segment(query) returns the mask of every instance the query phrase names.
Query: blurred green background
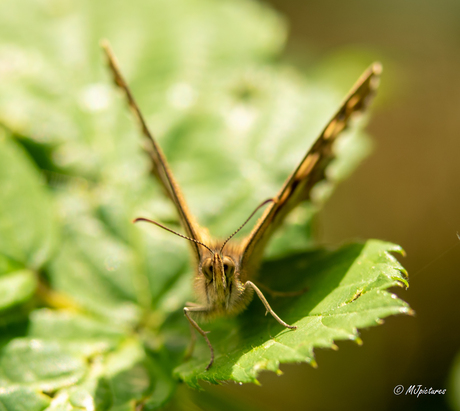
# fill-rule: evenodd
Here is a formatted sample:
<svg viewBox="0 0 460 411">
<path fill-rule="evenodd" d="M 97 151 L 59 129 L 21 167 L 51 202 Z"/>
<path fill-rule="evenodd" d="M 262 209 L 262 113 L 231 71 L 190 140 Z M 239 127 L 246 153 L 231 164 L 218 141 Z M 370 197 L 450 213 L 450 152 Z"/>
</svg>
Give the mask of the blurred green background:
<svg viewBox="0 0 460 411">
<path fill-rule="evenodd" d="M 57 289 L 75 291 L 80 303 L 105 318 L 115 317 L 126 328 L 138 319 L 140 307 L 154 303 L 165 311 L 145 320 L 157 325 L 166 320 L 183 325 L 179 306 L 189 291 L 187 281 L 179 279 L 187 263 L 186 244 L 158 230 L 151 236 L 130 225 L 127 217 L 140 212 L 174 224 L 174 210 L 143 178 L 148 165 L 138 149 L 138 135 L 124 105 L 113 90 L 97 44 L 101 38 L 108 37 L 156 134 L 165 136 L 160 142 L 198 218 L 220 236 L 230 231 L 259 201 L 275 192 L 299 156 L 303 131 L 318 132 L 361 71 L 376 59 L 385 67 L 381 87 L 367 128 L 375 145 L 372 153 L 349 179 L 341 183 L 311 226 L 320 244 L 338 244 L 355 238 L 378 238 L 400 244 L 408 254 L 402 261 L 410 276 L 410 289 L 396 291 L 416 312 L 416 318 L 391 317 L 384 326 L 362 331 L 364 346 L 339 341 L 339 351 L 317 350 L 317 370 L 306 364 L 282 366 L 283 376 L 265 372 L 260 378 L 261 386 L 228 384 L 221 386 L 203 385 L 206 391 L 197 393 L 182 384 L 168 409 L 315 410 L 388 410 L 460 410 L 460 377 L 453 364 L 460 346 L 457 292 L 460 285 L 459 213 L 460 195 L 459 126 L 460 98 L 460 3 L 453 1 L 325 1 L 285 0 L 255 3 L 246 1 L 190 1 L 74 2 L 70 0 L 3 1 L 0 34 L 0 120 L 35 160 L 55 197 L 57 219 L 65 221 L 62 237 L 76 238 L 73 245 L 61 246 L 49 209 L 43 205 L 41 219 L 50 223 L 19 234 L 30 267 L 41 267 L 53 248 L 61 257 L 45 270 L 46 277 Z M 397 384 L 449 389 L 447 396 L 394 396 L 393 389 Z M 162 283 L 147 293 L 140 275 L 132 286 L 123 273 L 154 272 L 153 267 L 163 270 L 150 275 Z M 7 325 L 3 340 L 22 333 L 21 312 L 13 311 L 1 323 Z M 39 336 L 48 325 L 45 312 L 34 317 L 32 336 Z M 16 187 L 38 205 L 49 201 L 29 188 L 32 184 Z M 120 334 L 119 324 L 109 324 L 104 336 L 109 346 Z M 26 312 L 31 285 L 24 279 L 22 294 L 17 297 Z M 207 179 L 199 161 L 206 161 L 215 171 L 212 181 Z M 250 99 L 263 115 L 245 108 L 244 99 Z M 17 251 L 9 240 L 0 240 L 2 247 Z M 228 135 L 241 136 L 237 144 L 228 144 Z M 257 131 L 245 134 L 256 117 Z M 101 251 L 106 257 L 103 266 L 98 266 Z M 170 250 L 183 250 L 183 258 Z M 105 286 L 111 293 L 97 294 Z M 309 240 L 297 235 L 296 243 Z M 158 378 L 159 371 L 145 368 Z M 279 122 L 280 112 L 289 120 Z M 195 103 L 200 109 L 187 111 Z M 54 299 L 45 292 L 44 300 Z M 229 219 L 218 219 L 225 212 Z"/>
<path fill-rule="evenodd" d="M 460 385 L 451 385 L 449 378 L 460 344 L 459 320 L 460 260 L 460 243 L 456 233 L 460 231 L 460 3 L 456 1 L 390 1 L 372 2 L 363 0 L 339 1 L 272 0 L 271 4 L 288 18 L 290 31 L 286 56 L 308 71 L 326 71 L 336 79 L 357 59 L 377 59 L 383 63 L 384 70 L 380 93 L 368 127 L 375 143 L 374 150 L 353 175 L 337 188 L 315 223 L 320 242 L 333 244 L 353 238 L 381 238 L 401 244 L 408 254 L 402 261 L 409 273 L 410 287 L 405 293 L 398 292 L 416 312 L 416 318 L 394 317 L 386 320 L 385 326 L 363 332 L 364 344 L 361 348 L 349 343 L 339 343 L 339 352 L 317 351 L 319 369 L 312 369 L 306 365 L 283 366 L 284 376 L 280 378 L 266 373 L 261 379 L 262 387 L 213 387 L 213 392 L 240 395 L 262 409 L 357 410 L 451 410 L 447 399 L 440 396 L 395 396 L 392 389 L 397 385 L 421 384 L 427 387 L 445 388 L 458 399 Z"/>
</svg>

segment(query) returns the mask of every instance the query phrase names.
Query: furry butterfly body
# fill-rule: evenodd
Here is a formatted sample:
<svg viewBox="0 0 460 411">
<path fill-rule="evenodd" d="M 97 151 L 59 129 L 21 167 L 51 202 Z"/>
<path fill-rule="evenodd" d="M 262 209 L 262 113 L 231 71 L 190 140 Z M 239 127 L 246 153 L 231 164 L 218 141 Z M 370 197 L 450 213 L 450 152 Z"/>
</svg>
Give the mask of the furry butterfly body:
<svg viewBox="0 0 460 411">
<path fill-rule="evenodd" d="M 109 45 L 103 44 L 115 82 L 123 91 L 140 124 L 146 140 L 145 148 L 151 160 L 152 172 L 158 179 L 167 195 L 175 205 L 186 235 L 179 234 L 157 222 L 143 217 L 135 220 L 150 222 L 189 240 L 191 245 L 196 264 L 194 287 L 199 304 L 189 303 L 184 308 L 184 313 L 193 329 L 200 333 L 208 344 L 211 354 L 211 359 L 207 367 L 211 367 L 214 359 L 214 352 L 207 334 L 196 322 L 195 317 L 211 318 L 218 316 L 237 314 L 244 310 L 253 298 L 254 293 L 258 296 L 268 312 L 283 326 L 293 330 L 297 326 L 287 324 L 273 311 L 260 288 L 270 293 L 274 292 L 252 281 L 261 261 L 266 246 L 272 235 L 283 222 L 286 216 L 301 202 L 310 199 L 312 188 L 318 183 L 326 179 L 326 169 L 334 157 L 333 144 L 342 131 L 347 128 L 352 117 L 365 110 L 377 89 L 381 67 L 377 62 L 366 70 L 351 90 L 338 110 L 276 196 L 264 202 L 257 208 L 240 228 L 224 241 L 211 238 L 206 230 L 200 227 L 189 210 L 179 187 L 160 148 L 151 134 L 127 84 L 122 76 Z M 233 237 L 261 207 L 266 207 L 264 212 L 249 235 L 241 241 L 236 241 Z"/>
</svg>

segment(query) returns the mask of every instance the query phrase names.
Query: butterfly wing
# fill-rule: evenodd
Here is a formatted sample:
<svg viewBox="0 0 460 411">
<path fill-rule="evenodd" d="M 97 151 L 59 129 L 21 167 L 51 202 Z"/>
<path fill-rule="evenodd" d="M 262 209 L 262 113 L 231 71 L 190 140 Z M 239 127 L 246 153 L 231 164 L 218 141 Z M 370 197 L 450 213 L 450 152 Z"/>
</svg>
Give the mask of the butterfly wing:
<svg viewBox="0 0 460 411">
<path fill-rule="evenodd" d="M 356 114 L 364 111 L 378 88 L 379 78 L 381 67 L 380 63 L 375 63 L 366 70 L 348 94 L 340 108 L 332 118 L 298 166 L 285 183 L 273 202 L 265 211 L 253 230 L 243 242 L 242 249 L 241 265 L 243 273 L 247 274 L 256 270 L 261 259 L 266 245 L 272 234 L 292 209 L 296 207 L 299 203 L 310 198 L 311 190 L 317 183 L 326 179 L 326 168 L 334 158 L 332 147 L 334 142 L 342 131 L 348 127 L 350 119 Z"/>
<path fill-rule="evenodd" d="M 197 223 L 190 212 L 179 187 L 169 167 L 165 157 L 161 149 L 153 137 L 131 92 L 119 69 L 117 62 L 108 42 L 104 41 L 102 45 L 108 61 L 109 66 L 113 74 L 115 84 L 124 92 L 128 102 L 136 117 L 141 127 L 145 140 L 144 148 L 150 157 L 152 166 L 151 171 L 157 178 L 167 195 L 175 205 L 182 224 L 188 236 L 195 240 L 202 242 L 206 241 L 205 237 L 205 232 Z M 201 255 L 199 245 L 194 242 L 190 242 L 195 255 L 199 262 Z"/>
</svg>

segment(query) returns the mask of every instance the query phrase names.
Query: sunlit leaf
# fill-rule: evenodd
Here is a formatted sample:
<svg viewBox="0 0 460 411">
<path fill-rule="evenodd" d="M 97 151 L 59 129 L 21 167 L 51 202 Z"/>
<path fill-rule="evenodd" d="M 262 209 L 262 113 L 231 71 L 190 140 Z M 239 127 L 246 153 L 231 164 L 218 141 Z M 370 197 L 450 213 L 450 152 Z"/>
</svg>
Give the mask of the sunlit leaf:
<svg viewBox="0 0 460 411">
<path fill-rule="evenodd" d="M 7 274 L 0 275 L 0 310 L 4 309 L 25 301 L 32 296 L 36 288 L 36 277 L 34 273 L 28 270 L 22 270 L 7 273 Z"/>
<path fill-rule="evenodd" d="M 4 132 L 0 131 L 0 247 L 1 253 L 12 259 L 23 263 L 25 267 L 39 268 L 50 256 L 56 243 L 57 231 L 55 210 L 51 199 L 45 188 L 38 172 L 33 166 L 25 153 Z"/>
<path fill-rule="evenodd" d="M 306 286 L 309 290 L 299 297 L 278 298 L 272 302 L 272 307 L 283 320 L 298 327 L 295 331 L 282 328 L 270 315 L 264 316 L 262 303 L 256 297 L 248 310 L 229 326 L 223 326 L 209 335 L 217 354 L 215 362 L 209 371 L 204 371 L 209 359 L 209 352 L 204 345 L 194 359 L 178 367 L 175 374 L 194 387 L 199 379 L 215 383 L 227 379 L 239 382 L 256 382 L 258 374 L 263 370 L 278 371 L 280 363 L 295 362 L 306 362 L 315 365 L 313 348 L 333 348 L 337 340 L 352 340 L 361 343 L 358 328 L 379 325 L 386 316 L 410 313 L 409 305 L 385 289 L 396 286 L 408 286 L 405 271 L 399 263 L 389 252 L 401 252 L 398 246 L 370 239 L 366 244 L 350 244 L 334 250 L 321 249 L 266 262 L 262 268 L 260 278 L 263 283 L 277 290 L 299 290 Z M 207 330 L 212 330 L 212 325 L 206 325 Z"/>
</svg>

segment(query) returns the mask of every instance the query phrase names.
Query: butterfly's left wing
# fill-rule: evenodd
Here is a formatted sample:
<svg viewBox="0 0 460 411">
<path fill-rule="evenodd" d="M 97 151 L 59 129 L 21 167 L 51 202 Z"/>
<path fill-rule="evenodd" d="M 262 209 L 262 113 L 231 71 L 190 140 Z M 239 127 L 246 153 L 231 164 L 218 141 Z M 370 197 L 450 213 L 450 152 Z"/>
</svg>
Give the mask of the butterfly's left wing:
<svg viewBox="0 0 460 411">
<path fill-rule="evenodd" d="M 131 92 L 118 67 L 118 65 L 108 42 L 104 41 L 102 45 L 107 58 L 108 63 L 113 75 L 115 84 L 122 90 L 141 127 L 143 134 L 146 138 L 144 144 L 144 148 L 151 160 L 152 167 L 151 172 L 155 175 L 162 186 L 166 194 L 174 204 L 179 215 L 182 224 L 188 236 L 192 239 L 191 244 L 194 255 L 199 262 L 201 258 L 201 250 L 198 243 L 207 242 L 207 232 L 198 225 L 190 211 L 179 187 L 170 169 L 166 159 L 160 147 L 149 130 L 140 110 Z"/>
<path fill-rule="evenodd" d="M 244 276 L 256 269 L 259 263 L 266 245 L 272 234 L 292 209 L 296 207 L 299 203 L 310 198 L 312 188 L 319 182 L 326 179 L 325 170 L 334 157 L 332 147 L 334 142 L 342 131 L 348 127 L 350 119 L 356 114 L 364 111 L 378 88 L 381 67 L 380 63 L 375 63 L 366 70 L 348 94 L 340 108 L 327 125 L 309 151 L 295 170 L 285 183 L 273 202 L 265 211 L 253 230 L 245 240 L 242 245 L 243 250 L 241 260 L 241 266 Z"/>
</svg>

